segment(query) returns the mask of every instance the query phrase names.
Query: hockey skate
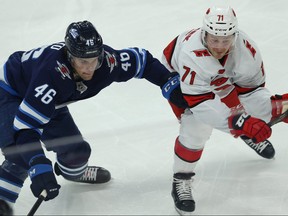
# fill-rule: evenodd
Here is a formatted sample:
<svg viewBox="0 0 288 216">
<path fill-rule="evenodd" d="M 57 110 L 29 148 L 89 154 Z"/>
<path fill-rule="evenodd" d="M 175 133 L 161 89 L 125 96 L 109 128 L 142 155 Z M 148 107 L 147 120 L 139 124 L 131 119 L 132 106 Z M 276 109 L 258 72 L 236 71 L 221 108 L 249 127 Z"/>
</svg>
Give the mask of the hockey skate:
<svg viewBox="0 0 288 216">
<path fill-rule="evenodd" d="M 13 210 L 7 202 L 1 199 L 0 200 L 0 215 L 3 216 L 1 215 L 6 216 L 12 216 L 13 214 Z"/>
<path fill-rule="evenodd" d="M 111 177 L 110 172 L 104 168 L 95 166 L 88 166 L 85 171 L 83 175 L 78 179 L 74 181 L 78 182 L 94 184 L 105 183 L 109 181 L 110 181 Z"/>
<path fill-rule="evenodd" d="M 171 194 L 174 200 L 175 206 L 176 211 L 181 215 L 191 215 L 191 214 L 195 209 L 195 202 L 192 195 L 192 183 L 193 179 L 191 178 L 196 174 L 194 173 L 175 173 L 173 177 L 172 191 Z"/>
<path fill-rule="evenodd" d="M 275 150 L 273 146 L 270 141 L 266 140 L 262 142 L 258 143 L 257 144 L 252 141 L 253 140 L 245 136 L 241 136 L 241 139 L 251 148 L 259 155 L 264 158 L 268 159 L 272 159 L 273 158 L 275 154 Z"/>
<path fill-rule="evenodd" d="M 102 167 L 94 166 L 88 166 L 83 174 L 80 178 L 68 178 L 67 175 L 63 175 L 57 163 L 55 163 L 54 170 L 55 168 L 55 172 L 57 175 L 61 175 L 66 179 L 70 181 L 78 182 L 82 183 L 97 184 L 105 183 L 111 180 L 111 175 L 109 171 Z"/>
</svg>

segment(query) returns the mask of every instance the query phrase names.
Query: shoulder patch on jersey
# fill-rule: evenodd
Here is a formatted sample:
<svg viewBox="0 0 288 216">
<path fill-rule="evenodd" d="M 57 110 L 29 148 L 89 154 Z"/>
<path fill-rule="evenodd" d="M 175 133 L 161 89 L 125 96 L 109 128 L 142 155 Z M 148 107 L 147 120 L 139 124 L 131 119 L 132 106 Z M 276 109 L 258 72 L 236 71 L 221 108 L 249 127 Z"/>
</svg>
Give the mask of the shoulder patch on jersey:
<svg viewBox="0 0 288 216">
<path fill-rule="evenodd" d="M 114 67 L 118 65 L 117 59 L 116 59 L 115 55 L 110 53 L 106 51 L 105 50 L 106 56 L 105 56 L 109 69 L 110 67 L 110 73 L 113 71 Z"/>
<path fill-rule="evenodd" d="M 88 88 L 81 80 L 80 82 L 76 82 L 77 90 L 77 91 L 81 92 L 79 93 L 81 94 L 87 90 Z"/>
<path fill-rule="evenodd" d="M 70 80 L 71 79 L 70 72 L 67 66 L 64 64 L 57 61 L 56 60 L 58 67 L 55 67 L 56 71 L 58 71 L 61 75 L 62 79 L 65 79 L 67 76 Z"/>
</svg>

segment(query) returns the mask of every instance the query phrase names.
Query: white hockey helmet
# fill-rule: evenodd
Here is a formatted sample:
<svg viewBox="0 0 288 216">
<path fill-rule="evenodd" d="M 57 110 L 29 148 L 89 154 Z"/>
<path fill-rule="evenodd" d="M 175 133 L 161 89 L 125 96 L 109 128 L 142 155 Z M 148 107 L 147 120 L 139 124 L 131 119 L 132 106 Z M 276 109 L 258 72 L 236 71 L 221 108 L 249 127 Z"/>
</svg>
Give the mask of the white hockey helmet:
<svg viewBox="0 0 288 216">
<path fill-rule="evenodd" d="M 225 8 L 216 7 L 212 7 L 208 9 L 204 17 L 202 31 L 203 29 L 203 33 L 207 32 L 213 35 L 218 36 L 227 36 L 235 34 L 233 33 L 238 33 L 238 24 L 236 15 L 233 9 L 230 6 Z"/>
</svg>

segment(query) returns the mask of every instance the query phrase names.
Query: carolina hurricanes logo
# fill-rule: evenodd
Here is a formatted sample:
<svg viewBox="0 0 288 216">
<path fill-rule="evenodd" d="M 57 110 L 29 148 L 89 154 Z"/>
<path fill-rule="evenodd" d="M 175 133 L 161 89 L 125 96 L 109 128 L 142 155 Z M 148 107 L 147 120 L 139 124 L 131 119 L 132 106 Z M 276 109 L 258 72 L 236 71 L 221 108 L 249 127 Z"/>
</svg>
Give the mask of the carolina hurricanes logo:
<svg viewBox="0 0 288 216">
<path fill-rule="evenodd" d="M 67 78 L 71 79 L 70 72 L 68 68 L 65 64 L 61 64 L 60 62 L 56 61 L 58 66 L 59 67 L 55 67 L 56 71 L 58 71 L 61 75 L 62 79 L 65 79 L 65 77 L 69 77 Z"/>
</svg>

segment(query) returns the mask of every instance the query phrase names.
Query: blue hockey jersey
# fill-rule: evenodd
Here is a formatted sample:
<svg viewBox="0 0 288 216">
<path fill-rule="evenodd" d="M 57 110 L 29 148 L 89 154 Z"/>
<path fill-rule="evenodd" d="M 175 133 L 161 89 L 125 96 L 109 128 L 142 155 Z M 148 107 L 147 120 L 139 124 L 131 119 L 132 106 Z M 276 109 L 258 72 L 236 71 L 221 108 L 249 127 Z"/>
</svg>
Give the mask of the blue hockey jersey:
<svg viewBox="0 0 288 216">
<path fill-rule="evenodd" d="M 35 139 L 40 139 L 43 131 L 43 126 L 50 121 L 53 113 L 58 107 L 64 106 L 69 103 L 89 98 L 97 95 L 100 91 L 114 82 L 124 82 L 132 78 L 144 78 L 156 85 L 161 86 L 165 83 L 170 75 L 170 73 L 164 66 L 145 49 L 137 48 L 129 48 L 121 50 L 116 50 L 104 44 L 105 55 L 103 63 L 100 68 L 95 71 L 92 79 L 88 81 L 80 80 L 75 80 L 73 74 L 73 68 L 68 60 L 66 49 L 64 42 L 61 42 L 38 48 L 26 52 L 22 51 L 17 51 L 10 56 L 4 66 L 3 74 L 0 74 L 0 86 L 13 95 L 22 99 L 22 101 L 16 114 L 14 121 L 14 128 L 16 132 L 23 131 L 29 131 L 29 133 L 21 133 L 21 136 L 27 136 L 23 139 L 27 142 L 35 142 Z M 30 134 L 33 130 L 33 135 Z"/>
</svg>

